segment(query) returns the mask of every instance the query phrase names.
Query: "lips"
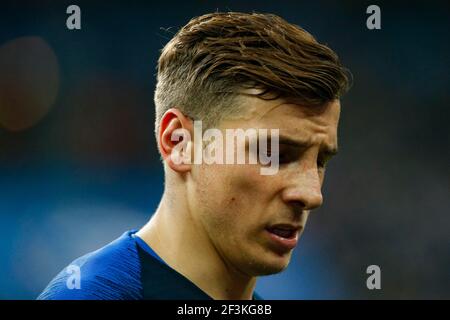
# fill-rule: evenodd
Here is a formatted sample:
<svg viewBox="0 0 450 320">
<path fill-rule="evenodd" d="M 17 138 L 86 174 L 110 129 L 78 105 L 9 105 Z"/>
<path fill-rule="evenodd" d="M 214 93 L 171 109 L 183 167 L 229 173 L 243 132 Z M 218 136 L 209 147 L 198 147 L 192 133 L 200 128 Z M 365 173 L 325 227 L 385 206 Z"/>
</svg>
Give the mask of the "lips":
<svg viewBox="0 0 450 320">
<path fill-rule="evenodd" d="M 268 228 L 268 231 L 280 237 L 288 239 L 292 238 L 295 236 L 297 229 L 296 229 L 293 227 L 272 227 Z"/>
<path fill-rule="evenodd" d="M 272 225 L 266 228 L 267 233 L 270 239 L 273 246 L 282 251 L 288 251 L 293 249 L 297 244 L 299 232 L 302 227 L 289 224 L 275 224 L 277 225 Z"/>
<path fill-rule="evenodd" d="M 267 230 L 272 233 L 283 238 L 285 238 L 289 239 L 295 237 L 300 228 L 301 227 L 289 224 L 276 224 L 268 227 Z"/>
</svg>

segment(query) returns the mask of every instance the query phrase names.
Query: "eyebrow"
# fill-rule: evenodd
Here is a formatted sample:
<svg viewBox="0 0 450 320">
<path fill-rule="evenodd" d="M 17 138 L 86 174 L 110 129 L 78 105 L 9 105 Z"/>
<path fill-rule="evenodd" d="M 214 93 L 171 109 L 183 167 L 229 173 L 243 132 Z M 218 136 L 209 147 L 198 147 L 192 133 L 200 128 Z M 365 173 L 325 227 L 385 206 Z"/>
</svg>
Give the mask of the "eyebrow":
<svg viewBox="0 0 450 320">
<path fill-rule="evenodd" d="M 279 138 L 279 144 L 281 144 L 295 147 L 299 148 L 303 148 L 308 146 L 311 144 L 307 141 L 295 140 L 289 137 L 280 135 Z M 331 157 L 336 155 L 338 152 L 338 147 L 336 146 L 325 145 L 321 146 L 320 151 L 323 155 Z"/>
</svg>

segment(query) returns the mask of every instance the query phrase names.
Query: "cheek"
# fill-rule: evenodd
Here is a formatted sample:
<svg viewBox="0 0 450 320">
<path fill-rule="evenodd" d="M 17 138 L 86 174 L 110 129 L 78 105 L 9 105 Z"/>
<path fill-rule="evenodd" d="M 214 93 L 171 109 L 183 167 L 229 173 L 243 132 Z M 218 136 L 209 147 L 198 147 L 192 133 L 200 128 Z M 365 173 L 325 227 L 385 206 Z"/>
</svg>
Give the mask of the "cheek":
<svg viewBox="0 0 450 320">
<path fill-rule="evenodd" d="M 247 165 L 210 165 L 202 169 L 202 171 L 198 189 L 199 203 L 218 224 L 234 226 L 233 229 L 260 219 L 264 208 L 268 207 L 268 202 L 273 196 L 270 192 L 270 188 L 271 184 L 268 180 L 268 176 L 264 176 L 260 175 L 259 166 Z"/>
<path fill-rule="evenodd" d="M 266 219 L 275 195 L 275 185 L 270 183 L 274 179 L 260 175 L 259 166 L 242 165 L 240 166 L 230 167 L 224 185 L 224 191 L 221 197 L 221 207 L 217 212 L 226 215 L 226 218 L 231 225 L 231 229 L 244 231 L 255 227 L 259 227 Z"/>
<path fill-rule="evenodd" d="M 241 207 L 256 206 L 260 201 L 264 201 L 270 191 L 265 176 L 260 175 L 259 171 L 259 167 L 248 165 L 237 165 L 230 168 L 227 176 L 225 189 L 228 193 L 228 204 L 236 207 L 243 206 Z"/>
</svg>

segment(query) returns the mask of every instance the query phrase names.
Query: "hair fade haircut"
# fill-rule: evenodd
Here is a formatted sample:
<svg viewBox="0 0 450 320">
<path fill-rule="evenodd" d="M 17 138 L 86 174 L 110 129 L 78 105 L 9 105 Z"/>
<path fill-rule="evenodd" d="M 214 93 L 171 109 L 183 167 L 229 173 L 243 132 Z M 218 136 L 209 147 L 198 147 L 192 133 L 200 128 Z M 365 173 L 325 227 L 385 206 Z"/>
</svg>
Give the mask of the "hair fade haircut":
<svg viewBox="0 0 450 320">
<path fill-rule="evenodd" d="M 194 120 L 202 120 L 204 128 L 214 126 L 229 115 L 239 110 L 238 98 L 243 89 L 254 88 L 262 89 L 258 96 L 263 99 L 268 98 L 268 93 L 272 97 L 293 97 L 308 106 L 320 105 L 340 97 L 348 90 L 350 73 L 341 64 L 336 54 L 327 46 L 317 42 L 313 36 L 298 26 L 289 23 L 278 16 L 271 14 L 228 12 L 222 13 L 218 12 L 204 15 L 192 19 L 188 24 L 181 28 L 162 50 L 158 63 L 157 85 L 155 92 L 156 120 L 156 134 L 163 114 L 170 108 L 175 107 Z"/>
</svg>

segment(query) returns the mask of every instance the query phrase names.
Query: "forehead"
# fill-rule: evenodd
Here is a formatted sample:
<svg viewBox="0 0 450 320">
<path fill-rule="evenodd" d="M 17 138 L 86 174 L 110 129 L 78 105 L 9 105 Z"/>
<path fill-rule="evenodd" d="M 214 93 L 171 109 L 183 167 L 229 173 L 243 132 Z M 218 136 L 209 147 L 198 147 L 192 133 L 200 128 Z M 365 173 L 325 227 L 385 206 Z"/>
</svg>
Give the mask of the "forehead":
<svg viewBox="0 0 450 320">
<path fill-rule="evenodd" d="M 308 140 L 315 145 L 317 139 L 328 144 L 337 146 L 337 130 L 340 113 L 340 100 L 335 100 L 320 106 L 311 107 L 302 105 L 298 102 L 283 99 L 269 100 L 264 100 L 256 97 L 244 96 L 242 100 L 242 111 L 233 116 L 227 126 L 249 128 L 256 128 L 279 129 L 281 135 L 296 139 Z"/>
</svg>

